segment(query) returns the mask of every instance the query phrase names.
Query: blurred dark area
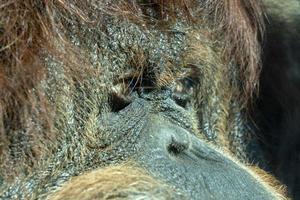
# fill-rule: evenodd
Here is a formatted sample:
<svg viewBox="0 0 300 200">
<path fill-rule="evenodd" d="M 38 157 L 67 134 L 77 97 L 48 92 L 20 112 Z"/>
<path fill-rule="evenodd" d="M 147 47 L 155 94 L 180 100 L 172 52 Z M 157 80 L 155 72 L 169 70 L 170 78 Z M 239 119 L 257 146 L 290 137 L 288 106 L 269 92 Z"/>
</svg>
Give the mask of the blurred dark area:
<svg viewBox="0 0 300 200">
<path fill-rule="evenodd" d="M 300 200 L 300 15 L 297 15 L 293 18 L 288 20 L 284 17 L 268 16 L 266 28 L 266 35 L 263 52 L 263 66 L 260 85 L 259 97 L 255 103 L 256 107 L 253 113 L 253 118 L 259 130 L 259 138 L 265 153 L 265 157 L 267 161 L 266 166 L 266 170 L 273 174 L 283 183 L 287 186 L 289 196 L 293 199 Z"/>
</svg>

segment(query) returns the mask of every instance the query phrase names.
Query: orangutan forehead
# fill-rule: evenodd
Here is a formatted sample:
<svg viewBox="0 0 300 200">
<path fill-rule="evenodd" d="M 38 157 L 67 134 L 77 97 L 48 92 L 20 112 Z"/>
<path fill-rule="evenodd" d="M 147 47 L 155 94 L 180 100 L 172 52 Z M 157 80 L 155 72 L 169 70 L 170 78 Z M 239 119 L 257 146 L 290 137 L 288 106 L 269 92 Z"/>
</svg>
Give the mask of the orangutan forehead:
<svg viewBox="0 0 300 200">
<path fill-rule="evenodd" d="M 168 25 L 168 28 L 157 29 L 157 26 L 153 24 L 152 25 L 140 23 L 132 23 L 130 19 L 110 14 L 104 14 L 96 25 L 92 23 L 84 23 L 73 19 L 66 21 L 65 27 L 72 27 L 67 29 L 67 34 L 71 43 L 81 49 L 85 49 L 88 53 L 93 66 L 97 66 L 104 70 L 108 70 L 113 73 L 131 69 L 136 70 L 143 69 L 156 70 L 157 72 L 165 70 L 166 67 L 179 70 L 183 66 L 185 65 L 182 58 L 188 47 L 188 43 L 187 36 L 189 32 L 188 25 L 179 19 Z M 92 43 L 89 41 L 95 41 Z"/>
<path fill-rule="evenodd" d="M 147 21 L 150 20 L 161 20 L 168 21 L 172 19 L 172 18 L 176 18 L 180 17 L 187 18 L 191 17 L 194 11 L 199 9 L 193 9 L 195 8 L 199 8 L 199 5 L 202 4 L 201 1 L 191 0 L 187 1 L 187 0 L 170 1 L 166 0 L 133 0 L 129 1 L 121 0 L 106 0 L 93 3 L 92 4 L 101 9 L 99 10 L 105 10 L 105 12 L 131 19 L 136 21 L 143 20 Z M 83 7 L 79 1 L 79 7 Z"/>
<path fill-rule="evenodd" d="M 146 28 L 130 23 L 126 21 L 120 22 L 115 22 L 120 20 L 116 20 L 112 23 L 107 24 L 105 33 L 106 37 L 103 38 L 106 44 L 109 55 L 118 54 L 118 58 L 121 59 L 126 57 L 130 59 L 128 65 L 138 65 L 137 68 L 142 62 L 146 62 L 149 64 L 153 63 L 157 63 L 157 65 L 165 65 L 165 62 L 170 62 L 175 65 L 181 65 L 181 53 L 185 50 L 186 36 L 186 27 L 181 23 L 177 23 L 165 31 L 161 31 L 154 29 L 150 27 Z M 116 53 L 120 51 L 120 54 Z M 135 66 L 128 66 L 133 67 Z"/>
<path fill-rule="evenodd" d="M 253 0 L 202 0 L 194 1 L 180 0 L 176 1 L 160 0 L 137 1 L 118 1 L 118 5 L 113 14 L 121 16 L 132 21 L 141 22 L 150 22 L 150 24 L 162 24 L 162 28 L 166 22 L 183 21 L 185 23 L 192 22 L 198 24 L 208 20 L 210 24 L 215 27 L 209 27 L 215 31 L 216 36 L 221 36 L 216 40 L 223 40 L 225 49 L 225 60 L 232 60 L 240 67 L 239 71 L 240 79 L 244 80 L 242 84 L 243 95 L 246 100 L 255 88 L 258 80 L 258 76 L 260 69 L 260 46 L 258 40 L 259 34 L 263 31 L 262 14 L 259 1 Z"/>
</svg>

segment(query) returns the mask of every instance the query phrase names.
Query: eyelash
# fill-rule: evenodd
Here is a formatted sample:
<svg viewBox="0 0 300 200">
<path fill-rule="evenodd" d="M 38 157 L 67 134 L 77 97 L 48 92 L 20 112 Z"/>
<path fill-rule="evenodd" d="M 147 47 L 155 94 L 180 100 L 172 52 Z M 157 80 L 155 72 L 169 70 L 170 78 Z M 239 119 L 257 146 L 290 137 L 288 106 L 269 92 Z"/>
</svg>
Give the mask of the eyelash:
<svg viewBox="0 0 300 200">
<path fill-rule="evenodd" d="M 112 92 L 121 95 L 126 95 L 124 96 L 130 95 L 135 91 L 141 89 L 139 88 L 148 89 L 152 89 L 156 88 L 155 83 L 148 78 L 138 77 L 130 77 L 132 78 L 123 79 L 115 84 L 113 88 L 112 87 Z M 175 81 L 172 85 L 172 91 L 180 93 L 186 93 L 191 91 L 194 86 L 195 82 L 195 81 L 192 77 L 188 76 Z"/>
<path fill-rule="evenodd" d="M 133 78 L 124 79 L 115 85 L 112 90 L 110 97 L 110 106 L 112 112 L 118 112 L 122 110 L 131 104 L 134 92 L 141 89 L 144 93 L 146 88 L 151 90 L 155 87 L 153 83 L 149 84 L 149 80 L 144 80 L 133 77 Z M 189 77 L 184 78 L 180 79 L 173 84 L 171 88 L 171 97 L 177 105 L 182 106 L 180 107 L 186 108 L 192 96 L 194 84 L 195 82 L 193 78 Z"/>
<path fill-rule="evenodd" d="M 116 83 L 113 88 L 113 92 L 114 92 L 121 95 L 131 95 L 133 92 L 138 90 L 142 88 L 145 89 L 154 89 L 155 87 L 155 83 L 148 78 L 145 78 L 141 76 L 135 77 L 136 76 L 129 78 L 130 77 L 124 78 Z"/>
</svg>

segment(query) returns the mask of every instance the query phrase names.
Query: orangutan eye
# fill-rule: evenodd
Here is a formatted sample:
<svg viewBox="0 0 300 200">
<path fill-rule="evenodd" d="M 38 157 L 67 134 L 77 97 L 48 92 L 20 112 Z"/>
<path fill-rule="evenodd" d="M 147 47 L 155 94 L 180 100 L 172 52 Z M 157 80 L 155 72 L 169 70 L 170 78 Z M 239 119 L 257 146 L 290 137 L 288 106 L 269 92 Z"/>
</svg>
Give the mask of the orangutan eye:
<svg viewBox="0 0 300 200">
<path fill-rule="evenodd" d="M 142 94 L 144 95 L 156 89 L 155 83 L 149 78 L 140 76 L 136 77 L 137 76 L 130 76 L 132 77 L 123 78 L 117 81 L 111 90 L 111 93 L 109 101 L 112 112 L 118 112 L 122 110 L 128 106 L 132 102 L 134 98 Z M 175 82 L 175 83 L 171 88 L 171 97 L 176 103 L 178 105 L 184 108 L 186 108 L 190 101 L 192 97 L 194 84 L 195 80 L 191 77 L 185 77 Z"/>
<path fill-rule="evenodd" d="M 112 112 L 117 112 L 123 109 L 129 105 L 132 101 L 132 100 L 128 94 L 128 86 L 125 85 L 127 84 L 121 83 L 120 83 L 113 86 L 109 97 L 109 101 L 110 107 Z"/>
<path fill-rule="evenodd" d="M 152 81 L 149 78 L 138 75 L 139 76 L 132 75 L 131 76 L 123 77 L 116 81 L 111 89 L 111 93 L 109 101 L 112 112 L 117 112 L 127 107 L 133 100 L 136 97 L 137 93 L 146 93 L 154 89 L 154 85 Z"/>
<path fill-rule="evenodd" d="M 184 108 L 186 108 L 192 97 L 193 92 L 194 82 L 193 78 L 189 77 L 185 77 L 177 82 L 175 86 L 173 87 L 172 96 L 173 100 L 180 106 Z"/>
</svg>

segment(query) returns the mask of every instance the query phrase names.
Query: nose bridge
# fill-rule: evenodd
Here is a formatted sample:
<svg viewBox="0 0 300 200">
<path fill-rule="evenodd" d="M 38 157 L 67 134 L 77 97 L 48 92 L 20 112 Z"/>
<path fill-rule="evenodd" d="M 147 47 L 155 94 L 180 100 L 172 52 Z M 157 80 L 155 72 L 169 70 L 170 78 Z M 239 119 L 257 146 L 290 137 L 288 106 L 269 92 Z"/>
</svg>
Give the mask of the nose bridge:
<svg viewBox="0 0 300 200">
<path fill-rule="evenodd" d="M 155 101 L 164 100 L 170 97 L 171 97 L 171 89 L 166 87 L 162 88 L 156 88 L 151 90 L 147 90 L 143 88 L 140 90 L 139 91 L 139 97 L 149 101 Z"/>
<path fill-rule="evenodd" d="M 164 120 L 174 124 L 176 124 L 192 132 L 196 132 L 195 128 L 197 125 L 197 120 L 193 119 L 193 112 L 187 110 L 176 104 L 176 102 L 172 99 L 171 94 L 172 94 L 171 89 L 167 88 L 163 89 L 165 90 L 155 90 L 148 93 L 142 93 L 139 98 L 138 98 L 134 101 L 139 102 L 141 102 L 148 107 L 151 114 L 154 118 L 157 115 L 161 116 Z"/>
<path fill-rule="evenodd" d="M 153 139 L 153 144 L 158 148 L 160 148 L 168 150 L 168 153 L 173 153 L 178 154 L 182 153 L 190 157 L 195 157 L 194 161 L 200 159 L 210 159 L 215 161 L 220 160 L 215 151 L 212 151 L 211 148 L 202 141 L 191 132 L 183 127 L 177 125 L 167 120 L 160 116 L 152 116 L 145 130 L 144 137 L 151 137 L 151 140 L 146 139 L 151 146 L 151 142 Z"/>
</svg>

